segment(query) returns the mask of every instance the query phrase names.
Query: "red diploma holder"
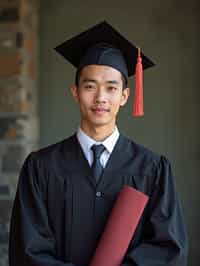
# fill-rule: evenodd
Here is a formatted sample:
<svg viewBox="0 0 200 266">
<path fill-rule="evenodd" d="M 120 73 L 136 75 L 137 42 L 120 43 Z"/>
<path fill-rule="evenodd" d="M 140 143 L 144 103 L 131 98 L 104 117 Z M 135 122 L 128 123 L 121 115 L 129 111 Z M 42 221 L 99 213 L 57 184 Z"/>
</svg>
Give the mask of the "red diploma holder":
<svg viewBox="0 0 200 266">
<path fill-rule="evenodd" d="M 91 261 L 90 266 L 117 266 L 121 265 L 123 259 L 128 248 L 130 242 L 133 236 L 138 223 L 141 216 L 146 205 L 148 200 L 148 196 L 141 192 L 133 188 L 128 186 L 124 186 L 119 193 L 119 194 L 112 210 L 107 223 L 104 230 L 99 242 L 97 248 Z"/>
</svg>

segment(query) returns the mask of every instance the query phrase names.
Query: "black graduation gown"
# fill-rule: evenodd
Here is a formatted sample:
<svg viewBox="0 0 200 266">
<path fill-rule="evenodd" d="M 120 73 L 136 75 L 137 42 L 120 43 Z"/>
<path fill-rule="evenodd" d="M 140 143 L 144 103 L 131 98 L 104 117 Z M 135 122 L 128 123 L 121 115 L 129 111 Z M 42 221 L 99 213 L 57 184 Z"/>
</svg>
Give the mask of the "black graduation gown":
<svg viewBox="0 0 200 266">
<path fill-rule="evenodd" d="M 31 153 L 26 159 L 21 171 L 13 208 L 10 228 L 9 257 L 10 266 L 83 266 L 88 265 L 118 193 L 124 184 L 129 185 L 147 194 L 150 198 L 130 244 L 122 265 L 153 266 L 163 265 L 178 266 L 185 266 L 187 255 L 187 240 L 179 202 L 175 189 L 174 181 L 169 162 L 165 157 L 157 155 L 121 135 L 120 136 L 111 155 L 97 187 L 91 173 L 91 170 L 75 135 L 65 140 L 36 152 Z"/>
</svg>

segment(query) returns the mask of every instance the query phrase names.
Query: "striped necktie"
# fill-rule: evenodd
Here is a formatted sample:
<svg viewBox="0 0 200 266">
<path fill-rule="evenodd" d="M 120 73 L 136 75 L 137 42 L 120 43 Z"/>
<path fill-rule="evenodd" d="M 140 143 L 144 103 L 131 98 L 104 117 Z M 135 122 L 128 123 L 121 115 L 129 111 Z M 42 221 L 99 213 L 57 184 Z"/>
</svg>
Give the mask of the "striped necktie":
<svg viewBox="0 0 200 266">
<path fill-rule="evenodd" d="M 105 149 L 104 145 L 102 144 L 98 144 L 100 145 L 93 145 L 91 148 L 93 152 L 93 156 L 94 160 L 93 158 L 92 169 L 93 175 L 96 181 L 97 184 L 99 180 L 99 179 L 101 176 L 103 172 L 103 167 L 100 162 L 100 158 L 102 154 Z"/>
</svg>

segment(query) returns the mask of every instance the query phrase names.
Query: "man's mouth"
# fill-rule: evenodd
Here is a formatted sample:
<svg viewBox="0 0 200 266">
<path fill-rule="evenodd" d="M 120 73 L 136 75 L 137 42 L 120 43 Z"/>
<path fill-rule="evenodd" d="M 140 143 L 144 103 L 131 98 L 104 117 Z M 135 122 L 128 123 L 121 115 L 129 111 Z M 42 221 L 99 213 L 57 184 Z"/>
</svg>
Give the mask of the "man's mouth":
<svg viewBox="0 0 200 266">
<path fill-rule="evenodd" d="M 97 114 L 103 114 L 109 112 L 109 109 L 108 108 L 98 107 L 93 107 L 95 108 L 91 108 L 92 112 L 93 112 Z"/>
</svg>

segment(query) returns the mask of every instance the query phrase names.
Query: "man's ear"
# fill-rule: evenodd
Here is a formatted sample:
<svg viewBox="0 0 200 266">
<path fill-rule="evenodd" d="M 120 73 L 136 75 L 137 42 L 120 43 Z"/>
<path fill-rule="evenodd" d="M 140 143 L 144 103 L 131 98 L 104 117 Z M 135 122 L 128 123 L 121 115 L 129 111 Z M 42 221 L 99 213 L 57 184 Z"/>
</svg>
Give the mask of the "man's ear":
<svg viewBox="0 0 200 266">
<path fill-rule="evenodd" d="M 120 106 L 124 106 L 126 103 L 129 97 L 130 93 L 130 88 L 125 88 L 124 90 L 123 88 L 122 95 Z"/>
<path fill-rule="evenodd" d="M 78 95 L 78 89 L 76 85 L 74 85 L 70 87 L 70 90 L 73 97 L 76 103 L 77 102 L 78 103 L 79 102 Z"/>
</svg>

